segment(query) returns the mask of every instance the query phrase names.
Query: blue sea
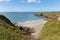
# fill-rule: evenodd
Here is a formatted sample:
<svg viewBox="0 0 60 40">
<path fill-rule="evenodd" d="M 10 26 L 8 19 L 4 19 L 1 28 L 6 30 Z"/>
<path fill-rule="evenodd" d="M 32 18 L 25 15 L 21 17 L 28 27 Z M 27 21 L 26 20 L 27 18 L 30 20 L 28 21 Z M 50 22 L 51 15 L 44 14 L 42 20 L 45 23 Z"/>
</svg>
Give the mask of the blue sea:
<svg viewBox="0 0 60 40">
<path fill-rule="evenodd" d="M 3 12 L 2 14 L 6 16 L 10 21 L 14 23 L 19 22 L 31 21 L 36 20 L 42 20 L 42 18 L 38 17 L 35 15 L 34 16 L 35 12 Z"/>
</svg>

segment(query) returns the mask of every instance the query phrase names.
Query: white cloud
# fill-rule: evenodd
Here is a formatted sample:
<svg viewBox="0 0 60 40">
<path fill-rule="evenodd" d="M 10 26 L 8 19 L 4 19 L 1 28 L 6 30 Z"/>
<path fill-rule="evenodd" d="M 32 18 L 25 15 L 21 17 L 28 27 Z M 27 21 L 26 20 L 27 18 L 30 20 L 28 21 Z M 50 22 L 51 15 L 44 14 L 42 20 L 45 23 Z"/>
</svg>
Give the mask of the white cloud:
<svg viewBox="0 0 60 40">
<path fill-rule="evenodd" d="M 0 0 L 0 2 L 8 2 L 12 0 L 10 0 Z"/>
<path fill-rule="evenodd" d="M 30 3 L 41 3 L 41 0 L 23 0 L 20 2 L 27 3 L 25 2 Z"/>
<path fill-rule="evenodd" d="M 35 0 L 27 0 L 28 3 L 35 2 L 37 1 Z"/>
<path fill-rule="evenodd" d="M 28 3 L 34 3 L 32 2 L 36 3 L 40 3 L 42 1 L 40 0 L 27 0 Z"/>
</svg>

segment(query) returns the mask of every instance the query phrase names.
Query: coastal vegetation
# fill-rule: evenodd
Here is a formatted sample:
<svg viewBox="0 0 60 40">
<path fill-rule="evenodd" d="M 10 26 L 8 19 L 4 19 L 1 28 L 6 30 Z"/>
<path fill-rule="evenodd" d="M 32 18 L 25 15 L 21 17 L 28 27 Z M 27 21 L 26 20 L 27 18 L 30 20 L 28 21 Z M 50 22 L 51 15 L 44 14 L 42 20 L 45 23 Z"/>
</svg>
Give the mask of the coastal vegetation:
<svg viewBox="0 0 60 40">
<path fill-rule="evenodd" d="M 15 25 L 8 19 L 8 18 L 3 15 L 0 15 L 0 24 L 8 25 L 6 24 L 13 26 Z"/>
<path fill-rule="evenodd" d="M 48 21 L 44 26 L 42 29 L 42 30 L 39 35 L 40 36 L 38 36 L 40 40 L 60 40 L 60 18 L 58 21 L 58 19 L 60 16 L 60 12 L 39 12 L 34 15 L 41 17 L 45 19 L 49 19 L 46 21 Z M 52 20 L 49 20 L 50 19 Z"/>
<path fill-rule="evenodd" d="M 42 17 L 42 18 L 47 20 L 47 21 L 43 27 L 41 31 L 40 34 L 38 34 L 38 38 L 36 39 L 31 36 L 31 33 L 33 33 L 34 31 L 34 30 L 27 27 L 22 27 L 21 25 L 20 27 L 16 26 L 6 17 L 4 15 L 0 15 L 0 40 L 38 40 L 39 39 L 39 40 L 60 40 L 60 20 L 57 19 L 60 18 L 60 12 L 37 12 L 35 15 L 39 17 Z M 47 20 L 48 19 L 48 20 Z M 50 19 L 50 20 L 49 20 Z"/>
<path fill-rule="evenodd" d="M 7 18 L 3 15 L 0 15 L 0 40 L 35 40 L 29 36 L 30 35 L 24 34 L 24 32 L 23 32 L 18 28 L 16 28 L 12 22 Z"/>
<path fill-rule="evenodd" d="M 52 19 L 57 20 L 58 17 L 60 17 L 60 12 L 38 12 L 34 15 L 41 17 L 44 17 L 46 19 L 47 18 L 48 19 Z"/>
<path fill-rule="evenodd" d="M 39 36 L 40 39 L 43 40 L 60 40 L 60 21 L 56 20 L 51 20 L 47 22 L 44 26 Z"/>
</svg>

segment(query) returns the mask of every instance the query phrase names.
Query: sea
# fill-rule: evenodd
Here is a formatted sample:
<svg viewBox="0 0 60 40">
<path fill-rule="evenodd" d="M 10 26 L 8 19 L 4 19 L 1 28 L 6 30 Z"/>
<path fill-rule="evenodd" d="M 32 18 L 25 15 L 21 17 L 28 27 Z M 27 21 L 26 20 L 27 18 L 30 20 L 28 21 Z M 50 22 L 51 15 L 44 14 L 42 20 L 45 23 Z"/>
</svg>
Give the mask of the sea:
<svg viewBox="0 0 60 40">
<path fill-rule="evenodd" d="M 43 20 L 43 19 L 35 15 L 36 12 L 4 12 L 0 13 L 7 17 L 10 21 L 14 23 L 19 22 L 31 22 L 37 20 Z"/>
</svg>

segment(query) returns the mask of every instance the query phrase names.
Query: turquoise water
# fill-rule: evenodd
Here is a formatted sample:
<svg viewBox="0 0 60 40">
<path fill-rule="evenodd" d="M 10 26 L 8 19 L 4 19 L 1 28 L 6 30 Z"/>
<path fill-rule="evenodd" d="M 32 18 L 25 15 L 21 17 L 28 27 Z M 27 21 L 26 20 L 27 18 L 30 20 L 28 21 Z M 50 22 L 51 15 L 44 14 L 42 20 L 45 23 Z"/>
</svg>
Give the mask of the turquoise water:
<svg viewBox="0 0 60 40">
<path fill-rule="evenodd" d="M 42 19 L 34 15 L 36 13 L 34 12 L 4 12 L 3 15 L 4 15 L 8 18 L 13 22 L 18 22 L 31 21 L 36 20 L 40 20 Z"/>
</svg>

